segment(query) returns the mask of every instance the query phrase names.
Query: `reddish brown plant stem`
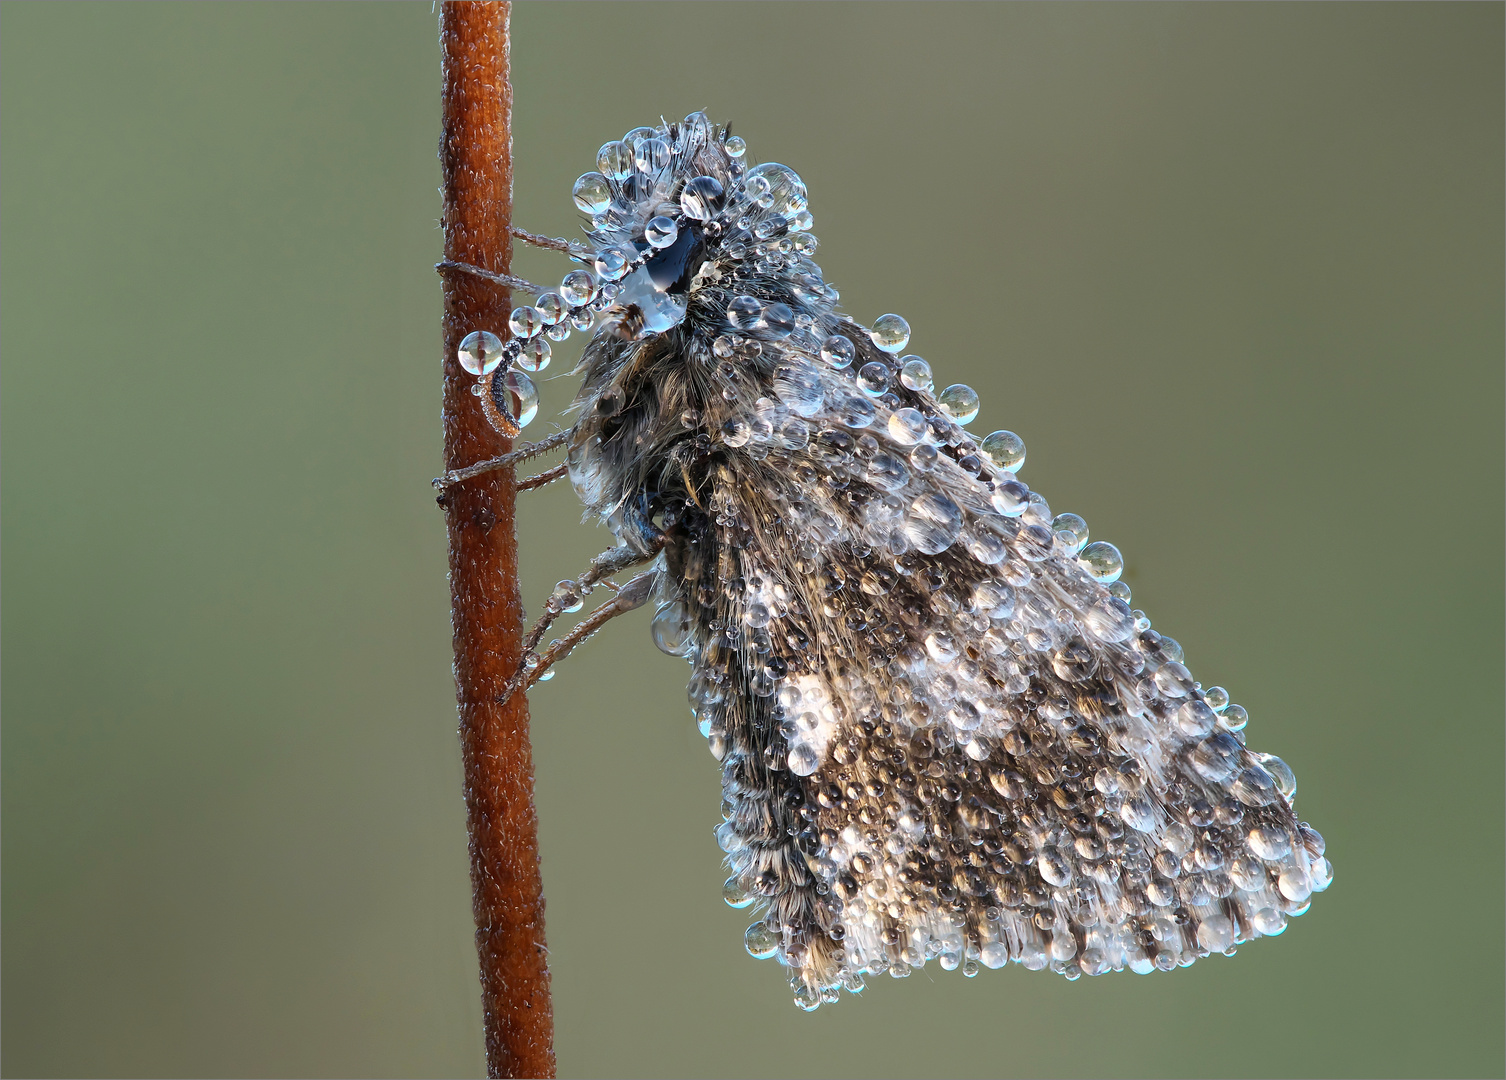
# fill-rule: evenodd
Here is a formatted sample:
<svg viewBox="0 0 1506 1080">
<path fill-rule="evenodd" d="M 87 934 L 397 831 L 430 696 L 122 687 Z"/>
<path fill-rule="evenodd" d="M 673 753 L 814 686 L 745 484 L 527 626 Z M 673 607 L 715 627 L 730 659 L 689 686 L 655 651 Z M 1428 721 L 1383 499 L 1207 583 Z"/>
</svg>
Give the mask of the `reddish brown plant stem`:
<svg viewBox="0 0 1506 1080">
<path fill-rule="evenodd" d="M 521 693 L 497 704 L 520 661 L 522 628 L 514 521 L 516 473 L 508 466 L 450 487 L 440 498 L 446 509 L 456 677 L 488 1072 L 493 1077 L 553 1077 L 552 1021 L 526 698 Z M 511 251 L 511 162 L 508 32 L 509 4 L 467 1 L 443 3 L 440 15 L 443 132 L 439 151 L 443 170 L 445 259 L 508 275 Z M 487 329 L 505 336 L 511 301 L 505 285 L 472 275 L 443 275 L 444 453 L 447 472 L 510 450 L 486 421 L 470 387 L 474 380 L 456 361 L 457 344 L 470 330 Z"/>
</svg>

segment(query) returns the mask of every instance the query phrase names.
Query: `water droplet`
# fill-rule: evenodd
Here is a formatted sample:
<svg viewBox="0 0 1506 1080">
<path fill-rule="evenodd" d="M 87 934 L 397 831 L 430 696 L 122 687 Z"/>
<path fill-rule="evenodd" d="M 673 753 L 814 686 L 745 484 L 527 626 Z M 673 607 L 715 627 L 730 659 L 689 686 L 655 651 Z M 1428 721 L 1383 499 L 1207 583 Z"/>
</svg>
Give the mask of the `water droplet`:
<svg viewBox="0 0 1506 1080">
<path fill-rule="evenodd" d="M 593 215 L 601 213 L 610 207 L 612 200 L 612 192 L 609 183 L 602 174 L 595 172 L 587 172 L 579 177 L 575 182 L 572 193 L 575 204 L 580 211 Z"/>
<path fill-rule="evenodd" d="M 509 317 L 509 326 L 514 336 L 521 339 L 526 339 L 534 337 L 542 333 L 546 325 L 542 315 L 536 308 L 527 305 L 513 309 Z"/>
<path fill-rule="evenodd" d="M 1015 480 L 1006 480 L 994 483 L 991 493 L 991 503 L 997 512 L 1007 517 L 1017 517 L 1023 514 L 1029 505 L 1030 492 L 1023 484 Z"/>
<path fill-rule="evenodd" d="M 1230 699 L 1227 691 L 1222 686 L 1212 686 L 1207 689 L 1204 694 L 1205 701 L 1214 712 L 1221 713 L 1229 704 Z"/>
<path fill-rule="evenodd" d="M 1046 848 L 1041 851 L 1037 861 L 1041 877 L 1050 884 L 1058 886 L 1066 886 L 1072 879 L 1071 863 L 1055 848 Z"/>
<path fill-rule="evenodd" d="M 1182 734 L 1190 738 L 1201 738 L 1207 735 L 1213 730 L 1216 715 L 1203 701 L 1193 698 L 1186 701 L 1175 714 L 1175 722 Z"/>
<path fill-rule="evenodd" d="M 773 956 L 780 946 L 781 936 L 775 932 L 764 922 L 758 922 L 750 925 L 745 933 L 745 946 L 750 955 L 758 959 L 765 959 Z"/>
<path fill-rule="evenodd" d="M 748 443 L 752 434 L 751 425 L 744 419 L 735 417 L 727 420 L 722 426 L 722 442 L 729 447 L 740 447 Z"/>
<path fill-rule="evenodd" d="M 969 386 L 959 383 L 946 387 L 937 397 L 937 402 L 958 424 L 965 425 L 972 422 L 978 414 L 980 407 L 980 401 L 976 392 Z"/>
<path fill-rule="evenodd" d="M 855 349 L 852 343 L 847 337 L 840 335 L 833 335 L 826 338 L 822 345 L 820 354 L 823 361 L 837 369 L 842 369 L 850 366 L 855 354 Z"/>
<path fill-rule="evenodd" d="M 896 442 L 904 446 L 913 446 L 926 436 L 926 419 L 918 410 L 911 408 L 903 408 L 895 412 L 890 418 L 888 426 L 889 435 Z"/>
<path fill-rule="evenodd" d="M 741 876 L 733 875 L 726 880 L 723 887 L 723 898 L 727 905 L 735 909 L 747 908 L 758 898 L 744 886 Z"/>
<path fill-rule="evenodd" d="M 583 270 L 576 270 L 565 276 L 559 290 L 561 299 L 572 308 L 585 307 L 597 294 L 597 281 L 590 272 Z M 620 259 L 620 253 L 610 250 L 603 255 L 615 255 Z"/>
<path fill-rule="evenodd" d="M 794 327 L 794 313 L 788 305 L 781 303 L 773 303 L 765 306 L 758 321 L 758 328 L 764 331 L 767 336 L 774 338 L 788 337 Z"/>
<path fill-rule="evenodd" d="M 810 428 L 807 422 L 797 417 L 791 417 L 780 426 L 778 433 L 780 443 L 787 449 L 798 450 L 808 445 L 810 436 Z"/>
<path fill-rule="evenodd" d="M 1171 662 L 1162 665 L 1155 673 L 1153 681 L 1158 692 L 1167 697 L 1172 698 L 1182 697 L 1193 690 L 1194 682 L 1187 668 L 1179 663 Z"/>
<path fill-rule="evenodd" d="M 555 325 L 568 315 L 568 306 L 558 292 L 550 291 L 542 294 L 536 299 L 534 305 L 546 325 Z"/>
<path fill-rule="evenodd" d="M 830 404 L 834 418 L 844 426 L 857 429 L 868 427 L 872 422 L 876 413 L 874 405 L 863 395 L 839 392 L 834 394 Z"/>
<path fill-rule="evenodd" d="M 628 260 L 622 252 L 614 248 L 609 248 L 597 253 L 593 261 L 593 265 L 596 272 L 604 281 L 615 281 L 622 277 L 626 270 Z M 561 292 L 569 300 L 569 294 L 563 286 Z"/>
<path fill-rule="evenodd" d="M 583 596 L 577 583 L 573 580 L 568 579 L 558 582 L 550 597 L 551 604 L 556 605 L 559 611 L 566 613 L 572 613 L 581 609 L 583 605 Z"/>
<path fill-rule="evenodd" d="M 1056 516 L 1052 521 L 1051 526 L 1068 555 L 1075 556 L 1088 541 L 1089 531 L 1086 521 L 1077 514 L 1063 513 Z"/>
<path fill-rule="evenodd" d="M 678 227 L 672 218 L 660 215 L 650 219 L 645 228 L 645 238 L 651 247 L 659 250 L 673 245 L 678 236 Z"/>
<path fill-rule="evenodd" d="M 728 305 L 727 314 L 728 323 L 736 330 L 750 330 L 756 327 L 762 314 L 763 306 L 759 299 L 745 295 L 734 298 Z"/>
<path fill-rule="evenodd" d="M 1240 802 L 1248 806 L 1261 806 L 1273 804 L 1279 796 L 1275 780 L 1268 771 L 1256 764 L 1242 770 L 1231 785 L 1231 792 Z"/>
<path fill-rule="evenodd" d="M 1194 771 L 1203 779 L 1214 783 L 1226 780 L 1239 765 L 1240 744 L 1228 733 L 1218 732 L 1199 743 L 1189 752 L 1188 759 Z"/>
<path fill-rule="evenodd" d="M 807 210 L 808 200 L 805 186 L 798 174 L 787 166 L 776 162 L 766 162 L 749 169 L 747 184 L 750 192 L 756 182 L 761 180 L 767 182 L 767 189 L 756 200 L 759 206 L 774 215 L 790 217 Z"/>
<path fill-rule="evenodd" d="M 1220 914 L 1213 914 L 1203 919 L 1198 926 L 1197 937 L 1199 944 L 1210 952 L 1222 952 L 1235 943 L 1235 927 L 1227 916 Z"/>
<path fill-rule="evenodd" d="M 1003 561 L 1008 556 L 1008 546 L 1002 538 L 991 532 L 980 529 L 972 532 L 965 539 L 965 546 L 969 554 L 977 561 L 985 565 L 995 565 Z"/>
<path fill-rule="evenodd" d="M 894 454 L 883 452 L 877 455 L 869 462 L 864 476 L 875 486 L 885 491 L 895 491 L 901 489 L 908 483 L 910 476 L 909 470 L 904 461 Z"/>
<path fill-rule="evenodd" d="M 1087 612 L 1084 619 L 1084 625 L 1099 640 L 1111 643 L 1125 642 L 1133 635 L 1135 626 L 1133 617 L 1124 602 L 1116 600 L 1094 605 Z"/>
<path fill-rule="evenodd" d="M 1234 884 L 1240 889 L 1246 892 L 1257 892 L 1266 887 L 1269 879 L 1264 865 L 1257 859 L 1242 855 L 1233 860 L 1229 867 L 1229 874 Z"/>
<path fill-rule="evenodd" d="M 1278 889 L 1282 896 L 1292 901 L 1299 902 L 1307 900 L 1313 891 L 1311 881 L 1307 872 L 1299 866 L 1284 869 L 1278 879 Z"/>
<path fill-rule="evenodd" d="M 929 392 L 933 389 L 933 378 L 930 366 L 923 358 L 912 354 L 901 358 L 900 379 L 902 384 L 910 390 Z"/>
<path fill-rule="evenodd" d="M 672 601 L 660 607 L 651 623 L 651 635 L 656 646 L 670 656 L 684 656 L 693 645 L 692 630 L 687 607 L 679 601 Z"/>
<path fill-rule="evenodd" d="M 1289 853 L 1291 846 L 1291 838 L 1282 828 L 1268 824 L 1261 824 L 1253 827 L 1248 831 L 1246 839 L 1250 849 L 1258 858 L 1273 862 L 1282 859 Z"/>
<path fill-rule="evenodd" d="M 1092 677 L 1098 669 L 1098 658 L 1082 640 L 1071 640 L 1051 654 L 1052 667 L 1058 677 L 1067 682 L 1082 682 Z"/>
<path fill-rule="evenodd" d="M 921 496 L 914 501 L 904 522 L 903 530 L 913 547 L 923 554 L 938 554 L 951 546 L 960 534 L 963 521 L 962 511 L 949 497 L 933 492 Z"/>
<path fill-rule="evenodd" d="M 1223 709 L 1220 720 L 1222 726 L 1231 731 L 1238 731 L 1243 729 L 1248 721 L 1248 714 L 1244 707 L 1237 704 L 1230 704 Z"/>
<path fill-rule="evenodd" d="M 609 179 L 622 180 L 631 174 L 633 167 L 633 154 L 629 147 L 618 141 L 605 143 L 599 150 L 597 157 L 598 170 Z"/>
<path fill-rule="evenodd" d="M 503 354 L 503 344 L 497 336 L 487 331 L 473 331 L 463 339 L 457 351 L 457 358 L 464 370 L 477 377 L 488 375 L 496 369 L 501 362 Z"/>
<path fill-rule="evenodd" d="M 1313 892 L 1321 892 L 1327 889 L 1332 882 L 1333 874 L 1332 864 L 1325 858 L 1319 856 L 1309 865 L 1309 878 L 1311 886 Z"/>
<path fill-rule="evenodd" d="M 1153 805 L 1149 799 L 1142 795 L 1125 801 L 1121 810 L 1121 817 L 1125 824 L 1140 832 L 1151 833 L 1156 828 L 1157 818 Z"/>
<path fill-rule="evenodd" d="M 518 357 L 515 362 L 517 367 L 523 370 L 533 372 L 543 370 L 549 366 L 552 350 L 549 342 L 543 335 L 528 340 L 523 346 Z"/>
<path fill-rule="evenodd" d="M 740 136 L 728 136 L 723 145 L 728 156 L 734 159 L 739 159 L 743 157 L 746 151 L 746 143 Z"/>
<path fill-rule="evenodd" d="M 1124 567 L 1122 555 L 1114 545 L 1103 541 L 1096 541 L 1085 546 L 1078 556 L 1078 562 L 1094 580 L 1104 583 L 1116 581 L 1122 573 Z"/>
<path fill-rule="evenodd" d="M 1263 907 L 1252 914 L 1250 918 L 1251 924 L 1262 936 L 1278 936 L 1287 928 L 1287 917 L 1280 911 L 1273 907 Z"/>
<path fill-rule="evenodd" d="M 958 656 L 958 649 L 954 638 L 949 634 L 943 631 L 936 631 L 927 635 L 925 639 L 925 646 L 931 657 L 940 663 L 949 663 Z"/>
<path fill-rule="evenodd" d="M 654 283 L 650 269 L 646 266 L 639 268 L 623 280 L 623 288 L 617 299 L 617 303 L 622 306 L 634 305 L 639 308 L 643 321 L 639 336 L 664 332 L 679 323 L 687 311 L 688 303 L 686 295 L 660 291 Z"/>
<path fill-rule="evenodd" d="M 504 386 L 510 397 L 510 414 L 520 427 L 527 426 L 538 412 L 538 393 L 532 381 L 526 373 L 518 370 L 508 370 L 504 378 Z"/>
<path fill-rule="evenodd" d="M 879 362 L 871 362 L 864 365 L 859 369 L 856 380 L 859 389 L 871 397 L 879 397 L 889 390 L 892 375 L 887 365 Z"/>
<path fill-rule="evenodd" d="M 693 220 L 704 221 L 711 220 L 724 203 L 724 191 L 721 183 L 711 176 L 698 176 L 688 181 L 680 196 L 680 206 L 685 216 Z"/>
<path fill-rule="evenodd" d="M 635 156 L 635 166 L 638 171 L 647 175 L 651 175 L 666 168 L 672 162 L 673 152 L 672 147 L 666 139 L 655 136 L 636 143 Z"/>
<path fill-rule="evenodd" d="M 1261 764 L 1272 776 L 1281 795 L 1289 802 L 1294 798 L 1297 788 L 1297 783 L 1293 770 L 1281 759 L 1273 755 L 1263 754 L 1257 754 L 1256 758 Z"/>
<path fill-rule="evenodd" d="M 1013 432 L 1005 430 L 997 430 L 984 437 L 979 448 L 984 457 L 997 469 L 1008 472 L 1017 472 L 1025 461 L 1026 449 L 1022 439 Z"/>
<path fill-rule="evenodd" d="M 882 315 L 875 320 L 870 336 L 874 344 L 882 351 L 893 354 L 898 353 L 907 345 L 910 337 L 910 327 L 907 321 L 899 315 L 890 313 Z"/>
<path fill-rule="evenodd" d="M 999 581 L 984 581 L 975 587 L 971 596 L 971 603 L 978 613 L 994 620 L 1008 619 L 1014 612 L 1016 604 L 1016 595 L 1014 589 L 1007 584 Z"/>
<path fill-rule="evenodd" d="M 801 741 L 792 747 L 787 756 L 787 764 L 792 773 L 799 776 L 808 776 L 813 774 L 821 764 L 824 756 L 809 742 Z"/>
<path fill-rule="evenodd" d="M 1299 834 L 1304 846 L 1311 855 L 1315 857 L 1323 855 L 1326 850 L 1326 843 L 1323 837 L 1307 823 L 1302 823 L 1299 827 Z"/>
</svg>

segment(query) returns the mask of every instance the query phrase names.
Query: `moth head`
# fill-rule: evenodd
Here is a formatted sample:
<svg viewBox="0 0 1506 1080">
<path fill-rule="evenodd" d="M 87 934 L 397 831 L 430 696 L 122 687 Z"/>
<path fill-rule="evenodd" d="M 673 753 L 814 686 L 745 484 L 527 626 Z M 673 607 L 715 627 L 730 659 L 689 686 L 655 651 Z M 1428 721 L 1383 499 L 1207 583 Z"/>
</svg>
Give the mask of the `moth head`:
<svg viewBox="0 0 1506 1080">
<path fill-rule="evenodd" d="M 585 258 L 602 285 L 601 298 L 619 335 L 644 338 L 673 329 L 686 318 L 692 296 L 709 278 L 702 271 L 745 256 L 749 245 L 811 227 L 805 186 L 795 171 L 774 162 L 747 168 L 744 141 L 695 112 L 680 123 L 638 128 L 598 150 L 598 170 L 578 178 L 573 192 L 577 207 L 591 215 L 591 251 Z"/>
<path fill-rule="evenodd" d="M 723 322 L 731 330 L 776 337 L 787 336 L 798 322 L 790 305 L 829 312 L 837 297 L 809 257 L 815 246 L 805 184 L 794 170 L 775 162 L 747 166 L 744 140 L 697 112 L 678 122 L 638 128 L 600 147 L 596 170 L 579 176 L 573 190 L 575 205 L 590 216 L 587 245 L 551 241 L 544 246 L 562 247 L 583 267 L 566 275 L 556 291 L 544 291 L 533 304 L 515 307 L 508 318 L 512 339 L 505 343 L 490 332 L 474 331 L 461 342 L 457 360 L 478 379 L 474 388 L 495 427 L 512 437 L 537 412 L 537 393 L 527 373 L 543 370 L 550 363 L 551 345 L 595 325 L 624 339 L 646 338 L 674 330 L 695 310 L 697 318 Z"/>
</svg>

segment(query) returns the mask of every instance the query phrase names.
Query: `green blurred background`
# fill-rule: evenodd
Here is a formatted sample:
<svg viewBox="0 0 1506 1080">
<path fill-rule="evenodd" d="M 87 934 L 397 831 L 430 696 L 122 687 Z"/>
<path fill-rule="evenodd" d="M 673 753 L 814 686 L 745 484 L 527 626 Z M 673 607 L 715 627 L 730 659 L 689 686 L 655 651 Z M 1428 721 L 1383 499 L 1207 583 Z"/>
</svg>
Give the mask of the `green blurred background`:
<svg viewBox="0 0 1506 1080">
<path fill-rule="evenodd" d="M 1063 980 L 1012 968 L 971 981 L 933 970 L 808 1015 L 795 1011 L 779 970 L 742 952 L 743 915 L 721 904 L 717 770 L 687 714 L 684 666 L 652 648 L 643 612 L 612 626 L 531 695 L 560 1066 L 563 1075 L 1502 1075 L 1503 1063 L 1503 6 L 1491 5 L 519 6 L 514 15 L 518 223 L 558 236 L 578 229 L 569 186 L 608 138 L 698 108 L 734 121 L 756 159 L 788 162 L 808 181 L 824 267 L 860 321 L 898 309 L 943 382 L 969 381 L 984 399 L 978 430 L 1009 426 L 1028 442 L 1027 481 L 1125 551 L 1136 603 L 1185 645 L 1193 671 L 1251 709 L 1250 745 L 1285 756 L 1300 778 L 1299 811 L 1326 835 L 1337 881 L 1284 936 L 1167 976 Z M 3 208 L 3 1069 L 6 1075 L 466 1075 L 482 1069 L 450 656 L 443 523 L 427 481 L 439 470 L 437 20 L 429 5 L 90 6 L 7 3 L 0 12 Z M 520 538 L 531 605 L 607 543 L 560 485 L 525 497 Z M 548 374 L 538 434 L 571 395 L 568 354 Z M 518 271 L 548 283 L 567 267 L 528 251 Z"/>
</svg>

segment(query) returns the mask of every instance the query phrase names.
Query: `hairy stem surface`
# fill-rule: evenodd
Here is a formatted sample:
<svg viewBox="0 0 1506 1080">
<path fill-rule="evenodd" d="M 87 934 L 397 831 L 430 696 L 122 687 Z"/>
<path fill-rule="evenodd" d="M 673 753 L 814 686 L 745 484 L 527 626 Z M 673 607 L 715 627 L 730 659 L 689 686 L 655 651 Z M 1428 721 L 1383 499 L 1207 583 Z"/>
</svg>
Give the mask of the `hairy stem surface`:
<svg viewBox="0 0 1506 1080">
<path fill-rule="evenodd" d="M 511 467 L 488 472 L 450 490 L 445 498 L 457 694 L 488 1073 L 496 1077 L 554 1077 L 552 1016 L 526 696 L 520 693 L 498 704 L 520 662 L 523 616 L 519 590 L 515 516 L 516 477 Z M 440 6 L 444 258 L 507 276 L 511 259 L 511 160 L 508 4 L 467 1 Z M 484 328 L 505 336 L 511 297 L 501 281 L 465 274 L 444 274 L 443 413 L 445 470 L 453 471 L 511 449 L 488 424 L 470 387 L 475 379 L 458 365 L 456 350 L 465 333 Z"/>
</svg>

